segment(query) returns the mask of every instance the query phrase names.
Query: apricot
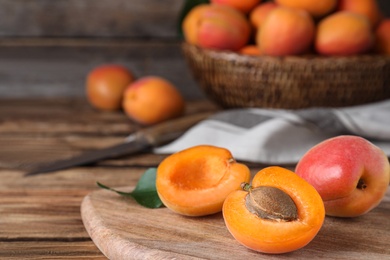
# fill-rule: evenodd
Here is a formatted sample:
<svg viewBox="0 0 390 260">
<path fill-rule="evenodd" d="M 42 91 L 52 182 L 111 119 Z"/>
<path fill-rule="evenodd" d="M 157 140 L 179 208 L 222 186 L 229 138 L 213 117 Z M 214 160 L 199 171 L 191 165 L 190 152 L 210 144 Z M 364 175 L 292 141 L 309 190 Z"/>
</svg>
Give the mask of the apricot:
<svg viewBox="0 0 390 260">
<path fill-rule="evenodd" d="M 88 73 L 86 83 L 86 96 L 89 103 L 94 107 L 101 110 L 105 110 L 109 111 L 118 110 L 121 108 L 124 90 L 130 83 L 134 81 L 134 78 L 131 71 L 126 68 L 125 66 L 113 64 L 106 64 L 97 67 L 93 69 Z"/>
<path fill-rule="evenodd" d="M 315 31 L 315 25 L 313 19 L 306 11 L 293 8 L 281 7 L 277 7 L 268 14 L 257 34 L 256 38 L 256 42 L 259 47 L 261 52 L 265 55 L 279 56 L 290 55 L 296 55 L 304 53 L 309 50 L 314 39 Z"/>
<path fill-rule="evenodd" d="M 325 212 L 324 205 L 320 196 L 316 190 L 310 184 L 290 170 L 276 166 L 271 166 L 261 170 L 254 176 L 251 186 L 246 185 L 246 189 L 233 192 L 226 198 L 222 212 L 225 223 L 229 231 L 235 239 L 243 245 L 253 250 L 265 253 L 277 254 L 290 252 L 301 248 L 307 245 L 317 234 L 321 228 L 325 218 Z"/>
<path fill-rule="evenodd" d="M 190 216 L 202 216 L 216 213 L 221 211 L 224 200 L 231 192 L 240 189 L 241 182 L 248 182 L 250 178 L 250 171 L 248 167 L 242 164 L 236 162 L 229 150 L 220 147 L 204 145 L 189 148 L 173 154 L 164 159 L 159 165 L 157 169 L 156 186 L 159 197 L 166 207 L 179 214 Z"/>
<path fill-rule="evenodd" d="M 381 21 L 375 31 L 375 35 L 376 39 L 375 44 L 375 49 L 377 53 L 390 55 L 390 18 L 388 18 Z"/>
<path fill-rule="evenodd" d="M 361 15 L 345 11 L 341 11 L 328 16 L 318 23 L 315 41 L 315 48 L 318 53 L 325 55 L 353 55 L 365 53 L 373 47 L 374 41 L 374 33 L 367 18 Z"/>
<path fill-rule="evenodd" d="M 238 0 L 211 0 L 210 2 L 214 4 L 217 4 L 226 5 L 236 9 L 246 14 L 250 12 L 255 6 L 259 4 L 262 0 L 244 0 L 246 1 Z"/>
<path fill-rule="evenodd" d="M 125 89 L 122 107 L 124 111 L 128 116 L 128 117 L 141 124 L 146 125 L 150 125 L 162 122 L 179 116 L 183 114 L 185 109 L 185 101 L 178 89 L 170 82 L 164 78 L 153 76 L 148 76 L 139 79 L 131 84 Z"/>
<path fill-rule="evenodd" d="M 223 206 L 223 217 L 226 225 L 229 231 L 235 239 L 243 245 L 253 250 L 265 253 L 277 254 L 290 252 L 302 248 L 312 241 L 322 227 L 325 216 L 325 211 L 323 202 L 320 196 L 314 187 L 293 172 L 287 169 L 275 166 L 271 166 L 260 170 L 254 177 L 250 186 L 248 184 L 244 185 L 245 190 L 239 190 L 231 193 L 226 199 Z"/>
<path fill-rule="evenodd" d="M 367 140 L 358 136 L 341 135 L 324 141 L 313 147 L 305 153 L 298 163 L 295 170 L 296 174 L 300 176 L 313 185 L 322 197 L 327 215 L 339 217 L 356 217 L 367 213 L 377 206 L 385 196 L 390 180 L 390 168 L 389 161 L 384 151 Z"/>
<path fill-rule="evenodd" d="M 247 45 L 245 46 L 238 51 L 240 54 L 252 56 L 257 56 L 261 55 L 260 49 L 259 49 L 257 45 Z"/>
<path fill-rule="evenodd" d="M 265 18 L 270 12 L 272 10 L 278 6 L 276 3 L 272 2 L 267 2 L 257 5 L 249 14 L 249 19 L 253 27 L 257 29 L 260 28 Z"/>
<path fill-rule="evenodd" d="M 297 8 L 306 10 L 310 14 L 314 17 L 318 18 L 326 15 L 333 11 L 337 6 L 337 1 L 339 0 L 323 0 L 319 1 L 307 0 L 275 0 L 275 2 L 281 6 L 283 6 Z"/>
<path fill-rule="evenodd" d="M 368 18 L 372 27 L 376 27 L 378 23 L 379 23 L 383 16 L 379 8 L 376 0 L 339 0 L 338 7 L 337 9 L 340 11 L 349 11 L 355 13 L 360 14 Z"/>
<path fill-rule="evenodd" d="M 185 40 L 190 43 L 201 47 L 215 49 L 237 51 L 248 43 L 251 33 L 250 23 L 242 13 L 228 6 L 215 4 L 202 4 L 195 7 L 187 14 L 182 23 L 182 27 Z"/>
</svg>

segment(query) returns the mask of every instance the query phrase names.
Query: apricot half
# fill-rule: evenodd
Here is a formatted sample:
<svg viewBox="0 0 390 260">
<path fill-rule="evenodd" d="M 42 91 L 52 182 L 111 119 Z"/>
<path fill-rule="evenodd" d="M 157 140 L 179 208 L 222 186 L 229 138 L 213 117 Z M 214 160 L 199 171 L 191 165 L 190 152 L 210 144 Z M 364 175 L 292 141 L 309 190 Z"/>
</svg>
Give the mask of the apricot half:
<svg viewBox="0 0 390 260">
<path fill-rule="evenodd" d="M 226 199 L 223 206 L 223 215 L 226 226 L 233 237 L 243 245 L 251 249 L 259 252 L 276 254 L 285 253 L 297 250 L 307 245 L 316 236 L 323 224 L 325 216 L 325 211 L 323 202 L 318 192 L 310 184 L 290 170 L 275 166 L 271 166 L 263 169 L 256 174 L 249 189 L 236 191 L 230 194 Z"/>
<path fill-rule="evenodd" d="M 250 178 L 250 171 L 247 166 L 236 162 L 229 150 L 219 147 L 204 145 L 189 148 L 173 154 L 164 159 L 157 168 L 156 187 L 159 197 L 166 207 L 179 214 L 190 216 L 202 216 L 220 212 L 225 198 L 232 192 L 240 189 L 241 182 L 248 182 Z"/>
</svg>

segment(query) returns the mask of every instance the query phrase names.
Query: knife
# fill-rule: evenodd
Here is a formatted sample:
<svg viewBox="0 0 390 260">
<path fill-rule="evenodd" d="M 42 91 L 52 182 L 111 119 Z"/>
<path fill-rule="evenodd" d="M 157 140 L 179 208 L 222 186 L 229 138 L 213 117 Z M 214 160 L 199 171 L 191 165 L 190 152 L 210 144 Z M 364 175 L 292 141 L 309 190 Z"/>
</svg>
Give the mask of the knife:
<svg viewBox="0 0 390 260">
<path fill-rule="evenodd" d="M 47 173 L 72 167 L 85 165 L 93 163 L 103 159 L 113 158 L 125 155 L 130 155 L 155 147 L 165 144 L 174 140 L 184 133 L 185 131 L 198 122 L 206 118 L 212 114 L 211 112 L 206 112 L 182 117 L 164 122 L 141 130 L 131 134 L 121 143 L 105 148 L 88 152 L 69 158 L 39 165 L 25 174 L 25 176 L 30 176 Z"/>
</svg>

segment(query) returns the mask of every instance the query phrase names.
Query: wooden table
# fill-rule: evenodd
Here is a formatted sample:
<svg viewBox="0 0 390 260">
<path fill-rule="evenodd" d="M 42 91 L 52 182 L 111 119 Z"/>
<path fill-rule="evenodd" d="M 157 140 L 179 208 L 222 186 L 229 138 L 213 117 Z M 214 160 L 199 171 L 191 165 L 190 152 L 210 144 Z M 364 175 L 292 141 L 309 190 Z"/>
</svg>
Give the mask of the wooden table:
<svg viewBox="0 0 390 260">
<path fill-rule="evenodd" d="M 97 180 L 111 187 L 134 186 L 143 172 L 150 167 L 156 167 L 165 156 L 147 152 L 137 155 L 102 161 L 95 165 L 74 168 L 31 177 L 24 177 L 25 171 L 35 164 L 71 156 L 82 152 L 107 146 L 121 141 L 124 137 L 140 128 L 120 112 L 106 113 L 93 110 L 84 100 L 62 100 L 58 99 L 42 100 L 7 100 L 0 101 L 0 259 L 106 259 L 91 240 L 82 223 L 80 212 L 80 206 L 84 197 L 91 192 L 99 189 L 96 184 Z M 216 110 L 216 106 L 204 101 L 189 102 L 187 114 Z M 389 248 L 371 246 L 369 250 L 374 250 L 378 253 L 390 256 Z M 389 212 L 390 196 L 388 191 L 381 213 Z M 250 168 L 254 172 L 264 166 L 251 164 Z M 259 255 L 260 259 L 269 256 Z M 383 228 L 389 230 L 389 225 Z"/>
</svg>

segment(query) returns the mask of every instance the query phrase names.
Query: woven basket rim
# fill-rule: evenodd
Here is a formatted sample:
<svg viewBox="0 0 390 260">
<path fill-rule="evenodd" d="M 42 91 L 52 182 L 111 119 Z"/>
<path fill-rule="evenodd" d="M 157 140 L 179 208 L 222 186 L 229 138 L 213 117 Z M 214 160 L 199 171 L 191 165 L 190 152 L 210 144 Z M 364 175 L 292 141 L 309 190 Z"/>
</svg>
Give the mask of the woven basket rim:
<svg viewBox="0 0 390 260">
<path fill-rule="evenodd" d="M 390 55 L 372 54 L 364 54 L 345 56 L 330 56 L 311 54 L 299 55 L 277 56 L 263 55 L 257 56 L 241 54 L 237 52 L 226 50 L 222 50 L 203 48 L 193 44 L 186 42 L 182 42 L 182 48 L 187 49 L 191 49 L 196 52 L 201 53 L 215 59 L 233 60 L 236 62 L 243 62 L 248 61 L 253 62 L 260 61 L 258 62 L 264 61 L 273 62 L 271 61 L 279 62 L 283 61 L 304 62 L 320 62 L 329 63 L 338 62 L 336 63 L 345 62 L 351 63 L 362 62 L 383 62 L 390 63 Z"/>
</svg>

